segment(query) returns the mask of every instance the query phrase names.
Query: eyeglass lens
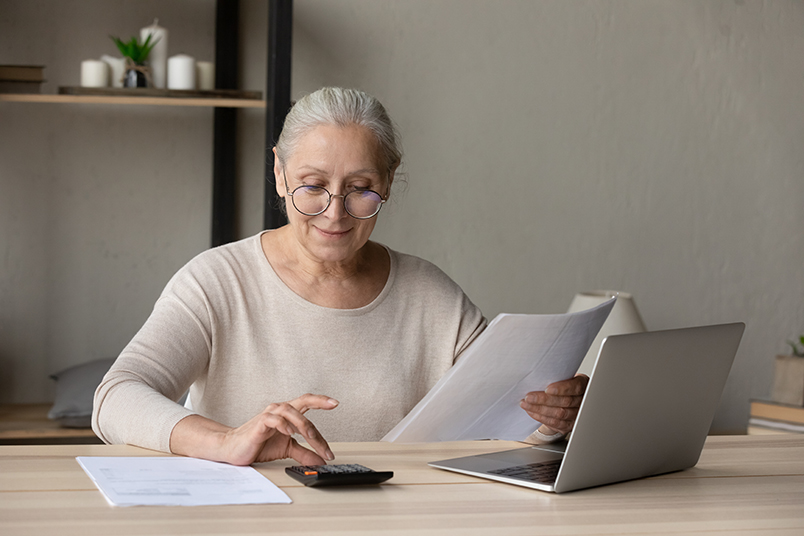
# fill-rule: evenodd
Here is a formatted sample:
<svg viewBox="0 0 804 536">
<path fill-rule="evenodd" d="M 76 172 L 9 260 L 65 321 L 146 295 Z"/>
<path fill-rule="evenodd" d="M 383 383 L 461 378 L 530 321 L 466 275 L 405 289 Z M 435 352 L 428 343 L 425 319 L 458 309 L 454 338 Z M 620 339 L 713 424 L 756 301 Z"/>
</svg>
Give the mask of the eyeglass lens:
<svg viewBox="0 0 804 536">
<path fill-rule="evenodd" d="M 331 196 L 326 189 L 316 186 L 300 186 L 292 192 L 292 200 L 295 208 L 305 215 L 315 215 L 323 213 L 328 207 Z M 379 211 L 382 204 L 382 198 L 378 193 L 371 190 L 354 190 L 343 197 L 345 210 L 352 216 L 359 219 L 371 218 Z"/>
</svg>

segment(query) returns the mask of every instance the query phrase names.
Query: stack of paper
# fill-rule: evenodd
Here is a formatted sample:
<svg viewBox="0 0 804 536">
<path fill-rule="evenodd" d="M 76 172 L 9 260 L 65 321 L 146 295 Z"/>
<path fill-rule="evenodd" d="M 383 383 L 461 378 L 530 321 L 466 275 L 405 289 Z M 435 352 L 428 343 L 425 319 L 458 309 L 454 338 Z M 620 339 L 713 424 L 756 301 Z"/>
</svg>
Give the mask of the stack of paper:
<svg viewBox="0 0 804 536">
<path fill-rule="evenodd" d="M 238 504 L 290 503 L 290 498 L 279 488 L 252 467 L 242 467 L 192 458 L 172 457 L 77 457 L 78 462 L 112 506 L 159 505 L 173 505 L 184 506 Z"/>
<path fill-rule="evenodd" d="M 518 405 L 528 392 L 543 390 L 551 383 L 573 377 L 597 334 L 611 311 L 616 298 L 607 302 L 588 310 L 570 314 L 548 315 L 499 314 L 463 353 L 456 363 L 398 425 L 384 437 L 384 441 L 423 442 L 485 439 L 524 440 L 540 426 Z"/>
</svg>

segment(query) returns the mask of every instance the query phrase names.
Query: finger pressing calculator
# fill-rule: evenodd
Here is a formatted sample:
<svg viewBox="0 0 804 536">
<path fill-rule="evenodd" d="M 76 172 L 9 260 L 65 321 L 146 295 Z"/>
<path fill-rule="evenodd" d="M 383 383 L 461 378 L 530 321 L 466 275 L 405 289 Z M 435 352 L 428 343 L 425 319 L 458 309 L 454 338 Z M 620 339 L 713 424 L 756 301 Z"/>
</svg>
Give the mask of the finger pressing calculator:
<svg viewBox="0 0 804 536">
<path fill-rule="evenodd" d="M 315 465 L 286 467 L 286 473 L 306 486 L 325 486 L 379 484 L 393 477 L 393 471 L 375 471 L 359 464 L 335 464 L 333 465 Z"/>
</svg>

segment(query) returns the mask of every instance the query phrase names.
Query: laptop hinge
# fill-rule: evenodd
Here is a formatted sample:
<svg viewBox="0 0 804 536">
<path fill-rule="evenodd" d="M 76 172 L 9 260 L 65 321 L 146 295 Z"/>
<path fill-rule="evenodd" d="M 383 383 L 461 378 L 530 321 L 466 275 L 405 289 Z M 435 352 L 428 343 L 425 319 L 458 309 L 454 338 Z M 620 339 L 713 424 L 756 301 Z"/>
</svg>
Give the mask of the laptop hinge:
<svg viewBox="0 0 804 536">
<path fill-rule="evenodd" d="M 532 446 L 533 449 L 551 452 L 564 453 L 566 449 L 568 442 L 567 440 L 562 440 L 554 443 L 545 444 L 541 445 L 536 445 Z"/>
</svg>

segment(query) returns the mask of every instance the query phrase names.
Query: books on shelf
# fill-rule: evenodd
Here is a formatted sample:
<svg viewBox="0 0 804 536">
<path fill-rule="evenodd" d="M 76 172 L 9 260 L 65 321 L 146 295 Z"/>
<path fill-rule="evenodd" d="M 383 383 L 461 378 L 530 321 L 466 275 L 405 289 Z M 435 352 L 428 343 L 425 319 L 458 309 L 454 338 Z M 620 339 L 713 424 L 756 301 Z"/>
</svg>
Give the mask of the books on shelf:
<svg viewBox="0 0 804 536">
<path fill-rule="evenodd" d="M 41 86 L 44 81 L 44 66 L 18 65 L 0 65 L 0 93 L 18 93 L 29 94 L 41 92 Z"/>
<path fill-rule="evenodd" d="M 762 428 L 771 431 L 777 431 L 780 433 L 804 433 L 804 424 L 789 423 L 782 421 L 776 421 L 765 419 L 753 418 L 749 418 L 749 422 L 748 424 L 749 428 Z"/>
<path fill-rule="evenodd" d="M 752 400 L 750 404 L 750 413 L 748 425 L 748 434 L 774 433 L 804 433 L 804 407 L 785 404 L 763 400 Z"/>
<path fill-rule="evenodd" d="M 42 82 L 44 81 L 44 66 L 16 65 L 0 65 L 0 80 L 9 81 Z"/>
</svg>

